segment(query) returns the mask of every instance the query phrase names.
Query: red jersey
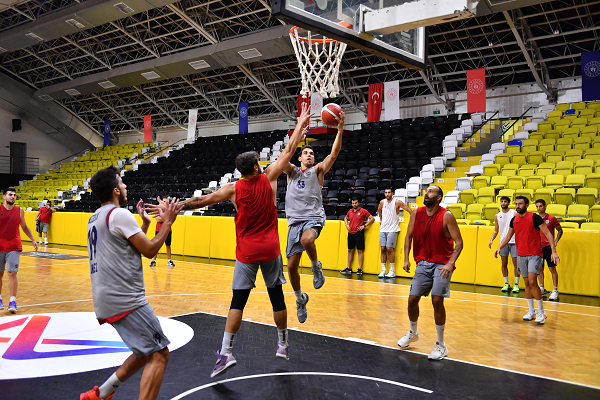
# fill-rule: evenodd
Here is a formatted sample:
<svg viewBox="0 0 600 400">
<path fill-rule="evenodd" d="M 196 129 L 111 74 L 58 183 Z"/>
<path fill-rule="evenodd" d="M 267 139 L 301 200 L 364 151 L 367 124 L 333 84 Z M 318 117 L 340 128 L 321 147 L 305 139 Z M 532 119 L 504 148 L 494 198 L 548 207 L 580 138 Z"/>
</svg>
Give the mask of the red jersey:
<svg viewBox="0 0 600 400">
<path fill-rule="evenodd" d="M 358 227 L 364 224 L 366 219 L 372 216 L 368 211 L 360 207 L 357 209 L 352 208 L 347 212 L 347 217 L 349 221 L 349 226 L 350 230 L 349 231 L 350 234 L 356 234 L 358 231 Z"/>
<path fill-rule="evenodd" d="M 548 214 L 546 214 L 546 216 L 542 218 L 550 232 L 553 238 L 554 236 L 555 238 L 554 234 L 555 228 L 560 227 L 560 223 L 557 219 L 557 218 L 552 215 Z M 550 246 L 550 244 L 546 237 L 540 229 L 540 234 L 541 244 L 542 248 L 549 246 Z"/>
<path fill-rule="evenodd" d="M 159 232 L 162 227 L 164 223 L 165 222 L 157 222 L 155 230 L 155 232 Z M 169 231 L 172 231 L 172 227 L 171 227 Z"/>
<path fill-rule="evenodd" d="M 250 179 L 243 179 L 236 181 L 235 186 L 237 212 L 235 219 L 237 243 L 236 248 L 236 259 L 243 263 L 252 263 L 275 260 L 281 254 L 278 229 L 277 209 L 275 205 L 273 190 L 271 184 L 265 174 L 260 174 Z"/>
<path fill-rule="evenodd" d="M 522 257 L 535 255 L 543 257 L 540 234 L 540 225 L 544 224 L 543 219 L 537 214 L 528 212 L 523 216 L 517 213 L 510 223 L 510 227 L 514 229 L 515 233 L 515 242 L 517 246 L 517 254 Z"/>
<path fill-rule="evenodd" d="M 15 206 L 9 210 L 5 208 L 4 203 L 0 207 L 0 252 L 18 251 L 22 251 L 22 247 L 19 227 L 21 220 L 21 214 L 20 216 L 21 207 Z"/>
<path fill-rule="evenodd" d="M 44 206 L 40 210 L 40 214 L 39 218 L 40 222 L 45 223 L 50 223 L 50 222 L 52 215 L 52 211 Z"/>
<path fill-rule="evenodd" d="M 421 261 L 432 262 L 438 264 L 447 264 L 451 257 L 454 250 L 454 240 L 451 238 L 447 238 L 443 226 L 443 219 L 444 215 L 448 210 L 441 206 L 432 216 L 428 216 L 425 206 L 417 208 L 415 215 L 415 220 L 413 228 L 413 253 L 416 264 Z"/>
</svg>

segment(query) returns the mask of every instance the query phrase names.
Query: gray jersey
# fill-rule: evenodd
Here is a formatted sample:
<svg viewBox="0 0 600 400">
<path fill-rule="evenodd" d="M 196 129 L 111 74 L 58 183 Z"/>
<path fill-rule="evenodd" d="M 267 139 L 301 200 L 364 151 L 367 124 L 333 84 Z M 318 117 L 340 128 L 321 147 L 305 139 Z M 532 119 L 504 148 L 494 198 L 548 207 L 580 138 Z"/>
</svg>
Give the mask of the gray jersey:
<svg viewBox="0 0 600 400">
<path fill-rule="evenodd" d="M 296 223 L 315 219 L 325 221 L 325 213 L 322 203 L 322 188 L 314 166 L 302 172 L 301 167 L 296 167 L 289 176 L 285 204 L 286 216 L 288 220 L 288 225 L 292 225 Z"/>
<path fill-rule="evenodd" d="M 145 295 L 145 289 L 141 256 L 140 252 L 126 239 L 118 237 L 111 233 L 108 226 L 108 219 L 110 211 L 117 208 L 113 205 L 106 205 L 98 209 L 90 218 L 87 227 L 87 237 L 93 298 L 95 312 L 98 319 L 106 319 L 138 308 L 148 304 Z"/>
</svg>

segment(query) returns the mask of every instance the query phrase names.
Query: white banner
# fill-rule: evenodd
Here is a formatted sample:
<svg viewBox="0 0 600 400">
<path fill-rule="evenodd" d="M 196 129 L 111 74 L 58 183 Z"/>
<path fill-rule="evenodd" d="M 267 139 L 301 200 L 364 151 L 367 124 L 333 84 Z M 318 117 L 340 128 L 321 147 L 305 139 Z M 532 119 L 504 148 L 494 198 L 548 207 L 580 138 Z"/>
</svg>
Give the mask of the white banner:
<svg viewBox="0 0 600 400">
<path fill-rule="evenodd" d="M 320 95 L 320 94 L 316 92 L 311 95 L 311 112 L 315 112 L 315 116 L 319 115 L 320 116 L 321 109 L 323 108 L 323 99 Z"/>
<path fill-rule="evenodd" d="M 385 116 L 385 120 L 388 121 L 400 118 L 399 107 L 399 81 L 393 81 L 389 82 L 384 82 L 384 96 Z"/>
<path fill-rule="evenodd" d="M 196 109 L 190 109 L 189 111 L 188 128 L 188 132 L 187 136 L 188 142 L 190 142 L 194 140 L 196 135 L 196 131 L 197 115 L 198 110 Z"/>
</svg>

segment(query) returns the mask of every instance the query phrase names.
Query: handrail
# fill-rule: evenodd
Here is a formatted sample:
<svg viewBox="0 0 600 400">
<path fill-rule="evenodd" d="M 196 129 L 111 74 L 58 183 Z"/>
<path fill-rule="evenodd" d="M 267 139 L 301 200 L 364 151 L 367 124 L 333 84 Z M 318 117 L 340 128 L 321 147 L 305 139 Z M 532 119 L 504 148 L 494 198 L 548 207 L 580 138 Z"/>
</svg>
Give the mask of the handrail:
<svg viewBox="0 0 600 400">
<path fill-rule="evenodd" d="M 522 120 L 526 113 L 534 107 L 532 106 L 531 106 L 526 110 L 517 118 L 515 120 L 510 126 L 505 129 L 507 130 L 504 130 L 503 128 L 501 137 L 504 136 L 505 132 L 509 131 L 517 122 L 517 121 Z"/>
<path fill-rule="evenodd" d="M 62 163 L 64 161 L 71 158 L 76 156 L 80 154 L 90 150 L 91 149 L 87 148 L 86 149 L 79 151 L 58 161 L 51 164 L 53 166 L 56 164 Z"/>
<path fill-rule="evenodd" d="M 145 155 L 141 154 L 132 161 L 132 163 L 140 159 L 144 159 L 145 160 L 150 158 L 163 151 L 167 148 L 172 147 L 170 146 L 175 146 L 181 142 L 187 140 L 187 138 L 184 138 L 172 144 L 163 146 L 159 144 L 159 149 L 152 153 L 147 154 Z M 158 142 L 158 143 L 162 143 L 161 142 Z M 165 143 L 166 142 L 162 142 L 163 143 Z"/>
<path fill-rule="evenodd" d="M 484 120 L 479 128 L 473 132 L 472 133 L 472 134 L 462 141 L 464 143 L 470 140 L 470 138 L 474 136 L 475 134 L 481 130 L 483 126 L 484 126 L 491 120 L 500 112 L 498 111 L 497 111 L 489 118 Z"/>
<path fill-rule="evenodd" d="M 9 171 L 0 173 L 7 173 L 11 174 L 18 173 L 14 171 L 23 170 L 20 173 L 27 175 L 35 175 L 39 173 L 39 158 L 29 157 L 24 157 L 6 156 L 2 155 L 0 158 L 0 171 Z M 20 166 L 18 169 L 15 160 L 19 160 Z"/>
</svg>

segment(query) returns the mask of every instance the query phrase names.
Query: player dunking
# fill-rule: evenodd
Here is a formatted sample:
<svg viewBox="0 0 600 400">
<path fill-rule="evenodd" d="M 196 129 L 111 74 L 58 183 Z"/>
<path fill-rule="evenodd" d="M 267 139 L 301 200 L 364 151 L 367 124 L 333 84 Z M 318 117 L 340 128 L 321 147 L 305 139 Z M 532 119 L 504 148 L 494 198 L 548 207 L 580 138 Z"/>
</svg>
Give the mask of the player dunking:
<svg viewBox="0 0 600 400">
<path fill-rule="evenodd" d="M 163 226 L 156 236 L 150 241 L 146 235 L 151 220 L 144 209 L 142 199 L 138 202 L 137 209 L 143 223 L 141 228 L 130 211 L 119 206 L 127 202 L 127 193 L 126 186 L 122 181 L 118 169 L 110 167 L 96 172 L 89 183 L 94 195 L 100 200 L 101 206 L 90 218 L 87 226 L 89 259 L 94 307 L 97 318 L 101 324 L 108 322 L 116 329 L 123 341 L 133 353 L 103 385 L 81 394 L 80 400 L 111 399 L 116 388 L 140 369 L 145 368 L 141 378 L 139 399 L 148 400 L 156 399 L 160 389 L 164 372 L 169 358 L 169 351 L 167 347 L 170 342 L 164 334 L 159 321 L 145 297 L 145 289 L 141 254 L 152 259 L 162 246 L 177 215 L 179 206 L 178 201 L 167 200 L 164 211 L 160 210 L 159 215 L 164 221 Z"/>
<path fill-rule="evenodd" d="M 315 165 L 314 151 L 310 145 L 304 145 L 301 149 L 301 154 L 299 158 L 301 166 L 297 167 L 289 162 L 284 171 L 287 175 L 288 181 L 285 204 L 286 216 L 288 220 L 288 230 L 286 254 L 288 261 L 288 275 L 296 297 L 297 316 L 300 323 L 305 323 L 307 316 L 306 305 L 309 299 L 308 295 L 301 290 L 299 266 L 302 253 L 305 249 L 311 261 L 311 269 L 314 275 L 313 284 L 315 289 L 321 288 L 325 281 L 321 264 L 318 259 L 315 243 L 325 223 L 326 217 L 322 202 L 322 188 L 325 174 L 330 170 L 338 156 L 341 148 L 345 115 L 342 111 L 338 118 L 338 131 L 330 153 L 321 163 Z"/>
<path fill-rule="evenodd" d="M 238 210 L 235 219 L 237 243 L 236 248 L 236 260 L 232 284 L 233 294 L 225 328 L 221 349 L 217 354 L 217 361 L 210 377 L 219 375 L 236 365 L 237 361 L 232 354 L 235 335 L 240 327 L 245 306 L 255 282 L 257 273 L 260 266 L 272 306 L 274 319 L 278 330 L 278 342 L 276 357 L 289 359 L 289 349 L 287 333 L 287 313 L 282 286 L 285 282 L 278 232 L 278 223 L 275 197 L 277 186 L 277 180 L 289 163 L 298 145 L 304 138 L 303 127 L 310 118 L 308 107 L 304 104 L 294 132 L 286 147 L 275 162 L 263 172 L 260 167 L 258 154 L 253 151 L 240 154 L 236 159 L 236 167 L 242 175 L 243 179 L 225 185 L 215 192 L 206 196 L 196 197 L 182 202 L 184 210 L 200 208 L 230 199 Z M 154 211 L 163 206 L 146 205 Z"/>
<path fill-rule="evenodd" d="M 449 285 L 451 276 L 455 268 L 454 264 L 462 251 L 463 245 L 462 237 L 455 218 L 452 213 L 439 205 L 443 197 L 443 192 L 439 187 L 429 186 L 424 197 L 424 207 L 419 207 L 411 217 L 405 241 L 405 261 L 404 270 L 408 273 L 410 269 L 409 255 L 412 243 L 414 258 L 417 264 L 411 286 L 408 302 L 408 311 L 410 323 L 410 329 L 405 336 L 398 341 L 398 345 L 403 348 L 408 347 L 410 343 L 418 341 L 420 337 L 417 325 L 419 314 L 419 303 L 421 296 L 431 294 L 437 333 L 437 340 L 428 358 L 434 360 L 442 360 L 448 353 L 444 340 L 444 335 L 446 315 L 444 304 L 444 297 L 450 297 Z"/>
</svg>

